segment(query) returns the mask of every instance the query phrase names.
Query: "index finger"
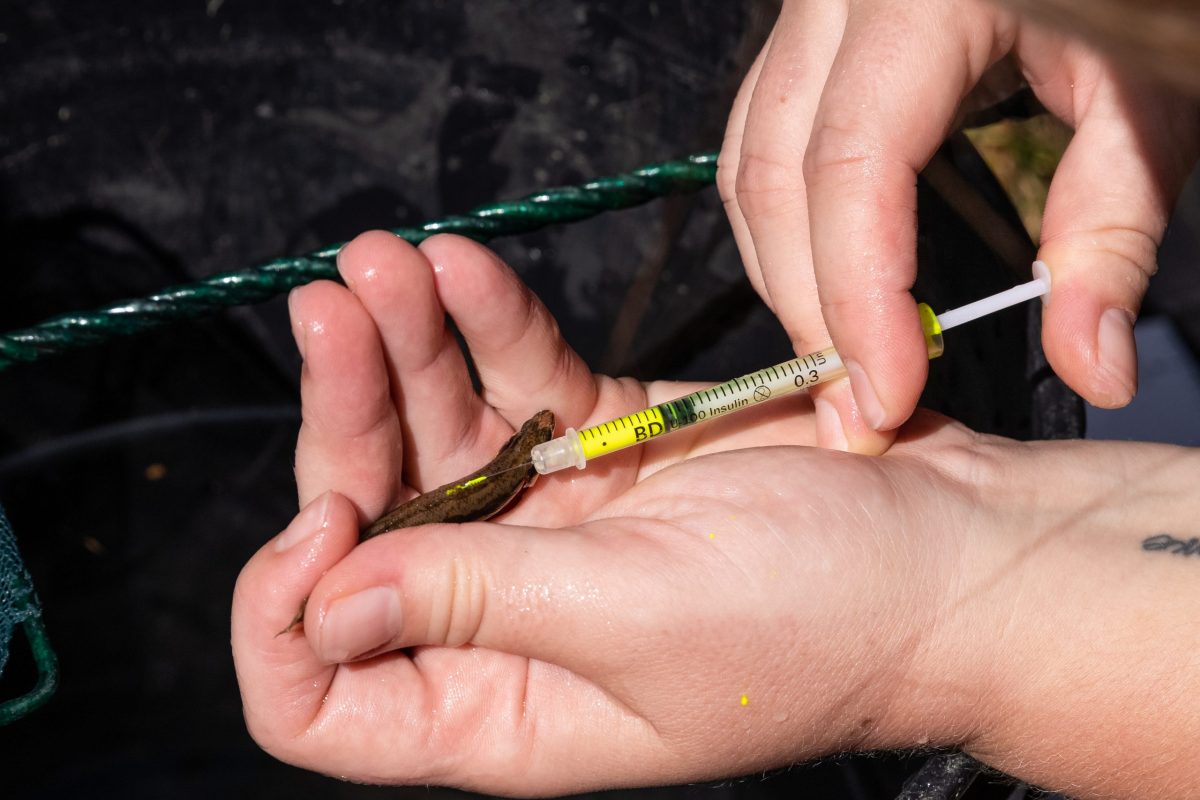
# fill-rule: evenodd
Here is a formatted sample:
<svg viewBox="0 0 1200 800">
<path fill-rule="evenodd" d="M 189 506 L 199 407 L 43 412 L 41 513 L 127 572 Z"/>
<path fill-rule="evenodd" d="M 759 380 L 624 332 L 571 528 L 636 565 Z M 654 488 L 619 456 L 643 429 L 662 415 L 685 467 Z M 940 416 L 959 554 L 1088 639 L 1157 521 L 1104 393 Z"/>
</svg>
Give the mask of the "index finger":
<svg viewBox="0 0 1200 800">
<path fill-rule="evenodd" d="M 879 431 L 897 427 L 913 412 L 927 376 L 928 358 L 915 301 L 909 292 L 916 277 L 916 177 L 943 139 L 965 91 L 976 82 L 991 61 L 993 36 L 978 35 L 993 28 L 992 13 L 973 6 L 966 11 L 947 5 L 891 3 L 880 13 L 852 14 L 815 118 L 805 162 L 814 266 L 823 315 L 833 342 L 845 362 L 857 405 L 867 425 Z"/>
</svg>

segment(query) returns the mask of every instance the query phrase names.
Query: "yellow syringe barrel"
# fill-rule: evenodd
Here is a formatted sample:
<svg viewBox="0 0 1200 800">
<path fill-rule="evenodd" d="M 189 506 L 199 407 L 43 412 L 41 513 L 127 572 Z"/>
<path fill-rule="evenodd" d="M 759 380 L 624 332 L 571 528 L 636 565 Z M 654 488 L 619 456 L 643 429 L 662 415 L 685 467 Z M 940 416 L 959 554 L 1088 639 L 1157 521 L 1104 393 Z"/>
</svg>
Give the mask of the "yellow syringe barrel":
<svg viewBox="0 0 1200 800">
<path fill-rule="evenodd" d="M 697 423 L 748 408 L 756 404 L 804 390 L 845 375 L 844 364 L 835 350 L 829 347 L 684 396 L 637 412 L 577 431 L 567 427 L 565 435 L 532 448 L 531 458 L 537 473 L 547 474 L 572 466 L 583 469 L 587 461 L 673 432 Z M 927 304 L 919 304 L 920 317 L 930 359 L 943 353 L 941 329 L 936 316 Z"/>
</svg>

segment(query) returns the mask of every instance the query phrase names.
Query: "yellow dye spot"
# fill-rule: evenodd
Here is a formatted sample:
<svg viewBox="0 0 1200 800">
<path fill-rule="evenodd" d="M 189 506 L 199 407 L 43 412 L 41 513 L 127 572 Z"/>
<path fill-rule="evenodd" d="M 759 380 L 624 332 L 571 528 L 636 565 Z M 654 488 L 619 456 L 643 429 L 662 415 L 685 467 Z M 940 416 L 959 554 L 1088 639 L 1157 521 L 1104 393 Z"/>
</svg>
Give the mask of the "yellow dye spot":
<svg viewBox="0 0 1200 800">
<path fill-rule="evenodd" d="M 740 700 L 740 704 L 743 706 L 747 706 L 749 701 L 747 694 L 742 694 Z"/>
<path fill-rule="evenodd" d="M 458 492 L 479 484 L 487 480 L 487 476 L 480 476 L 457 485 L 446 490 L 446 495 L 450 496 Z"/>
<path fill-rule="evenodd" d="M 710 540 L 715 539 L 715 533 L 713 532 L 708 532 L 708 537 Z"/>
</svg>

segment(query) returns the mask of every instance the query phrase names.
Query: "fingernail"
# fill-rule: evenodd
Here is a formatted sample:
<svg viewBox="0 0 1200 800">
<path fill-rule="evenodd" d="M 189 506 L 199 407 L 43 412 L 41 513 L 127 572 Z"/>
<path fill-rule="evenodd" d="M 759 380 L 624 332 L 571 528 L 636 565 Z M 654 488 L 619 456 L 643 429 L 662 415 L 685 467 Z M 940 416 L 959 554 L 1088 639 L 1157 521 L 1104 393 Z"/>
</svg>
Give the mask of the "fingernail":
<svg viewBox="0 0 1200 800">
<path fill-rule="evenodd" d="M 328 525 L 327 513 L 331 492 L 326 492 L 305 506 L 281 534 L 275 539 L 275 548 L 277 552 L 282 552 L 313 536 Z"/>
<path fill-rule="evenodd" d="M 881 430 L 885 420 L 885 413 L 872 384 L 868 376 L 859 364 L 854 361 L 848 360 L 844 362 L 849 378 L 854 398 L 864 422 L 873 430 Z"/>
<path fill-rule="evenodd" d="M 1100 319 L 1097 336 L 1099 369 L 1099 383 L 1098 390 L 1112 406 L 1124 406 L 1131 400 L 1136 390 L 1136 346 L 1133 334 L 1133 322 L 1128 312 L 1119 308 L 1110 308 L 1103 313 Z"/>
<path fill-rule="evenodd" d="M 343 662 L 376 649 L 395 639 L 400 634 L 402 613 L 397 591 L 389 587 L 378 586 L 335 600 L 320 621 L 320 652 L 330 662 Z"/>
<path fill-rule="evenodd" d="M 816 421 L 818 444 L 829 449 L 848 451 L 849 447 L 843 424 L 835 406 L 831 400 L 823 396 L 813 397 Z"/>
</svg>

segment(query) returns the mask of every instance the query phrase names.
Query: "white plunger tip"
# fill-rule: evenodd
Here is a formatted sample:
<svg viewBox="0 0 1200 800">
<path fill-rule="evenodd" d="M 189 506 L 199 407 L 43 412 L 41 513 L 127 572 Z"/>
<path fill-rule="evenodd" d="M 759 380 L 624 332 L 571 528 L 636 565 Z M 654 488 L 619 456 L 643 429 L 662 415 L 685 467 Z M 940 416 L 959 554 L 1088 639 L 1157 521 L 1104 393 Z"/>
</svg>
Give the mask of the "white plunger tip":
<svg viewBox="0 0 1200 800">
<path fill-rule="evenodd" d="M 1045 296 L 1050 291 L 1050 276 L 1048 268 L 1043 262 L 1037 261 L 1033 266 L 1034 279 L 1026 283 L 955 309 L 952 309 L 937 315 L 940 327 L 945 330 L 955 327 L 1033 298 Z"/>
</svg>

